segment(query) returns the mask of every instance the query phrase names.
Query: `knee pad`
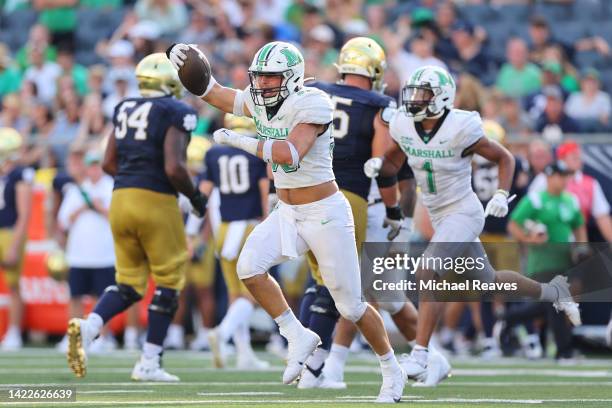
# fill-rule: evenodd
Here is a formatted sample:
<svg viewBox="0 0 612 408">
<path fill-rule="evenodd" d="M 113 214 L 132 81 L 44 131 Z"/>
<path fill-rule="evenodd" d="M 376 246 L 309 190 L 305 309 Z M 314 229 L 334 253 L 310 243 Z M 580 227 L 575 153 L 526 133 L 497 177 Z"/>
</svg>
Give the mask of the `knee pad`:
<svg viewBox="0 0 612 408">
<path fill-rule="evenodd" d="M 337 302 L 336 305 L 338 311 L 341 316 L 350 321 L 354 323 L 360 320 L 364 314 L 368 304 L 360 300 L 351 303 L 345 302 Z"/>
<path fill-rule="evenodd" d="M 237 263 L 237 272 L 239 279 L 243 280 L 260 274 L 266 273 L 267 271 L 257 267 L 256 260 L 258 255 L 252 250 L 247 249 L 245 250 L 243 249 L 239 256 Z"/>
<path fill-rule="evenodd" d="M 139 301 L 142 299 L 142 296 L 131 286 L 123 284 L 116 285 L 112 285 L 107 287 L 103 292 L 117 292 L 122 297 L 125 302 L 130 304 L 130 305 Z"/>
<path fill-rule="evenodd" d="M 162 314 L 173 316 L 178 308 L 178 303 L 179 291 L 174 289 L 166 288 L 156 288 L 154 295 L 148 308 L 148 310 Z"/>
<path fill-rule="evenodd" d="M 329 291 L 326 287 L 318 285 L 316 288 L 316 295 L 315 299 L 313 303 L 310 307 L 310 312 L 331 317 L 337 319 L 341 316 L 337 308 L 334 300 L 331 295 Z"/>
</svg>

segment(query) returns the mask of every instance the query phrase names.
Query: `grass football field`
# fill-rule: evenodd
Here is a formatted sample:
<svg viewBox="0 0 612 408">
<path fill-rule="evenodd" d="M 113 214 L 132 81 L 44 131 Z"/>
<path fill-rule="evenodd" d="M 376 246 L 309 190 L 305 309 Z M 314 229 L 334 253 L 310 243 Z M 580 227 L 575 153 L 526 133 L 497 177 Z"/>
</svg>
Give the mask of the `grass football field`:
<svg viewBox="0 0 612 408">
<path fill-rule="evenodd" d="M 130 380 L 131 369 L 138 356 L 135 352 L 118 351 L 108 355 L 90 358 L 88 375 L 82 379 L 75 378 L 67 367 L 64 356 L 51 349 L 28 348 L 19 353 L 0 353 L 0 406 L 109 407 L 296 407 L 305 408 L 371 406 L 380 386 L 380 377 L 376 359 L 370 354 L 351 355 L 346 375 L 349 386 L 346 390 L 301 390 L 280 383 L 283 362 L 271 355 L 262 352 L 259 356 L 268 360 L 274 365 L 267 371 L 237 371 L 231 368 L 220 370 L 213 369 L 210 354 L 185 351 L 165 353 L 164 365 L 169 372 L 180 376 L 182 381 L 177 384 L 137 383 Z M 601 407 L 612 407 L 612 360 L 598 359 L 586 359 L 570 367 L 559 366 L 550 361 L 533 362 L 517 359 L 501 359 L 486 363 L 477 359 L 451 360 L 453 367 L 453 376 L 436 388 L 416 388 L 407 386 L 400 406 L 447 407 Z M 12 402 L 6 399 L 8 389 L 23 385 L 76 386 L 76 402 Z"/>
</svg>

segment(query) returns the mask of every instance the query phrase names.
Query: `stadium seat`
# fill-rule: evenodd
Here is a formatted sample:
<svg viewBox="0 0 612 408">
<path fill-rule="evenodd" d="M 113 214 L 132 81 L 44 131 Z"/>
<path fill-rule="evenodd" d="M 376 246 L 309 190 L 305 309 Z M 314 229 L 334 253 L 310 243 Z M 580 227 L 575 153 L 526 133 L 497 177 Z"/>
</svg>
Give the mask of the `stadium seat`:
<svg viewBox="0 0 612 408">
<path fill-rule="evenodd" d="M 37 22 L 38 18 L 38 12 L 31 10 L 16 10 L 14 12 L 4 15 L 2 19 L 2 26 L 0 29 L 6 36 L 5 38 L 9 39 L 8 44 L 12 51 L 16 51 L 27 42 L 31 26 Z"/>
<path fill-rule="evenodd" d="M 612 22 L 605 24 L 593 24 L 589 26 L 589 32 L 593 35 L 602 36 L 608 43 L 612 45 Z"/>
<path fill-rule="evenodd" d="M 571 14 L 573 20 L 584 21 L 584 22 L 599 21 L 610 18 L 608 12 L 603 5 L 603 3 L 610 3 L 609 1 L 591 0 L 575 0 L 572 6 L 572 10 Z"/>
<path fill-rule="evenodd" d="M 567 44 L 573 44 L 578 40 L 585 37 L 588 33 L 587 26 L 584 22 L 580 21 L 568 21 L 561 24 L 555 24 L 551 25 L 551 28 L 554 38 Z"/>
<path fill-rule="evenodd" d="M 602 70 L 600 73 L 601 77 L 600 75 L 602 86 L 602 88 L 607 92 L 611 94 L 612 94 L 612 68 L 607 68 L 609 69 Z"/>
<path fill-rule="evenodd" d="M 582 51 L 575 54 L 574 60 L 577 66 L 581 69 L 592 67 L 599 67 L 604 61 L 601 55 L 594 51 Z"/>
<path fill-rule="evenodd" d="M 540 3 L 536 3 L 532 9 L 531 14 L 545 17 L 549 22 L 566 21 L 572 18 L 572 7 L 568 4 Z"/>
<path fill-rule="evenodd" d="M 460 15 L 466 19 L 474 25 L 481 25 L 485 22 L 493 21 L 498 19 L 498 15 L 495 10 L 488 5 L 484 4 L 477 4 L 473 5 L 468 5 L 460 8 Z"/>
<path fill-rule="evenodd" d="M 104 63 L 103 59 L 98 56 L 92 49 L 88 50 L 78 50 L 75 54 L 75 59 L 77 63 L 88 66 L 93 64 Z"/>
<path fill-rule="evenodd" d="M 528 6 L 516 4 L 509 4 L 496 7 L 495 11 L 496 11 L 499 18 L 506 21 L 519 22 L 524 23 L 528 20 L 530 13 L 530 9 Z"/>
</svg>

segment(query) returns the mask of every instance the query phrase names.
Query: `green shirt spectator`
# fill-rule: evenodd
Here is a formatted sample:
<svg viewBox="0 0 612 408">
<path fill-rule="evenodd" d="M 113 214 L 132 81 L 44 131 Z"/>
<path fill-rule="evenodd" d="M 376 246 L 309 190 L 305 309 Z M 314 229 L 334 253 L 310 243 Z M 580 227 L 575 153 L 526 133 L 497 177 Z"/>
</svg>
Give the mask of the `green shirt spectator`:
<svg viewBox="0 0 612 408">
<path fill-rule="evenodd" d="M 19 91 L 21 83 L 21 76 L 20 72 L 16 69 L 12 67 L 4 67 L 0 66 L 0 98 L 7 94 Z"/>
<path fill-rule="evenodd" d="M 547 191 L 534 192 L 523 198 L 511 214 L 509 230 L 519 241 L 531 244 L 528 249 L 526 273 L 531 276 L 542 272 L 563 271 L 571 267 L 571 256 L 569 242 L 585 240 L 584 220 L 577 201 L 573 195 L 565 190 L 569 171 L 561 161 L 547 167 L 545 171 L 547 178 Z"/>
<path fill-rule="evenodd" d="M 123 0 L 80 0 L 80 6 L 90 8 L 113 9 L 118 8 L 122 6 Z"/>
<path fill-rule="evenodd" d="M 19 69 L 22 73 L 30 66 L 29 57 L 32 47 L 37 47 L 43 50 L 45 61 L 51 62 L 55 62 L 57 57 L 57 51 L 55 47 L 50 44 L 50 34 L 48 28 L 41 24 L 36 24 L 30 28 L 28 39 L 25 45 L 20 48 L 15 57 Z"/>
<path fill-rule="evenodd" d="M 81 96 L 88 94 L 88 69 L 80 64 L 75 63 L 73 53 L 70 48 L 66 47 L 67 48 L 59 48 L 57 62 L 60 66 L 64 74 L 68 74 L 72 77 L 77 93 Z"/>
<path fill-rule="evenodd" d="M 78 0 L 33 0 L 34 7 L 40 11 L 39 18 L 39 22 L 45 26 L 53 33 L 74 31 L 77 24 L 77 14 L 76 7 L 78 3 Z"/>
<path fill-rule="evenodd" d="M 496 83 L 497 88 L 505 95 L 513 97 L 522 97 L 534 93 L 540 89 L 541 85 L 541 70 L 534 64 L 528 62 L 528 51 L 526 43 L 521 38 L 514 38 L 508 41 L 506 52 L 506 57 L 508 62 L 503 65 L 498 75 Z"/>
</svg>

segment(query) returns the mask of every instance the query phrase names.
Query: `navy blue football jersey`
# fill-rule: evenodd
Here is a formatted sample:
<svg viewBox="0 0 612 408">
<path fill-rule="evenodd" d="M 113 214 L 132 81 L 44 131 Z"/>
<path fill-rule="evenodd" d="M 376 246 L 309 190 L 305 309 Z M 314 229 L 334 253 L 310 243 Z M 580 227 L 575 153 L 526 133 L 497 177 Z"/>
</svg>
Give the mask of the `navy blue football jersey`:
<svg viewBox="0 0 612 408">
<path fill-rule="evenodd" d="M 169 96 L 152 98 L 129 98 L 122 101 L 116 106 L 113 118 L 115 129 L 117 156 L 117 173 L 115 177 L 115 189 L 124 188 L 140 188 L 168 194 L 178 194 L 167 178 L 164 168 L 164 143 L 167 130 L 172 126 L 190 135 L 196 126 L 197 114 L 193 108 L 184 103 Z"/>
<path fill-rule="evenodd" d="M 59 171 L 54 178 L 52 182 L 52 187 L 54 191 L 58 193 L 63 197 L 67 189 L 70 185 L 74 183 L 73 178 L 69 174 L 64 171 Z"/>
<path fill-rule="evenodd" d="M 16 198 L 16 187 L 19 182 L 33 183 L 34 178 L 34 169 L 23 167 L 16 167 L 8 173 L 0 176 L 0 228 L 11 228 L 15 226 L 18 216 Z"/>
<path fill-rule="evenodd" d="M 265 162 L 257 157 L 250 154 L 241 149 L 223 145 L 215 145 L 206 153 L 205 160 L 206 169 L 205 179 L 211 181 L 218 189 L 220 193 L 220 209 L 222 221 L 226 222 L 255 219 L 263 215 L 260 191 L 258 183 L 262 179 L 267 177 Z"/>
<path fill-rule="evenodd" d="M 334 106 L 333 126 L 332 133 L 335 145 L 333 152 L 333 168 L 339 188 L 353 192 L 367 200 L 371 180 L 363 173 L 363 165 L 372 155 L 371 146 L 374 135 L 374 119 L 381 110 L 388 107 L 396 107 L 395 99 L 381 93 L 341 84 L 334 84 L 319 82 L 307 84 L 322 90 L 330 96 Z"/>
</svg>

